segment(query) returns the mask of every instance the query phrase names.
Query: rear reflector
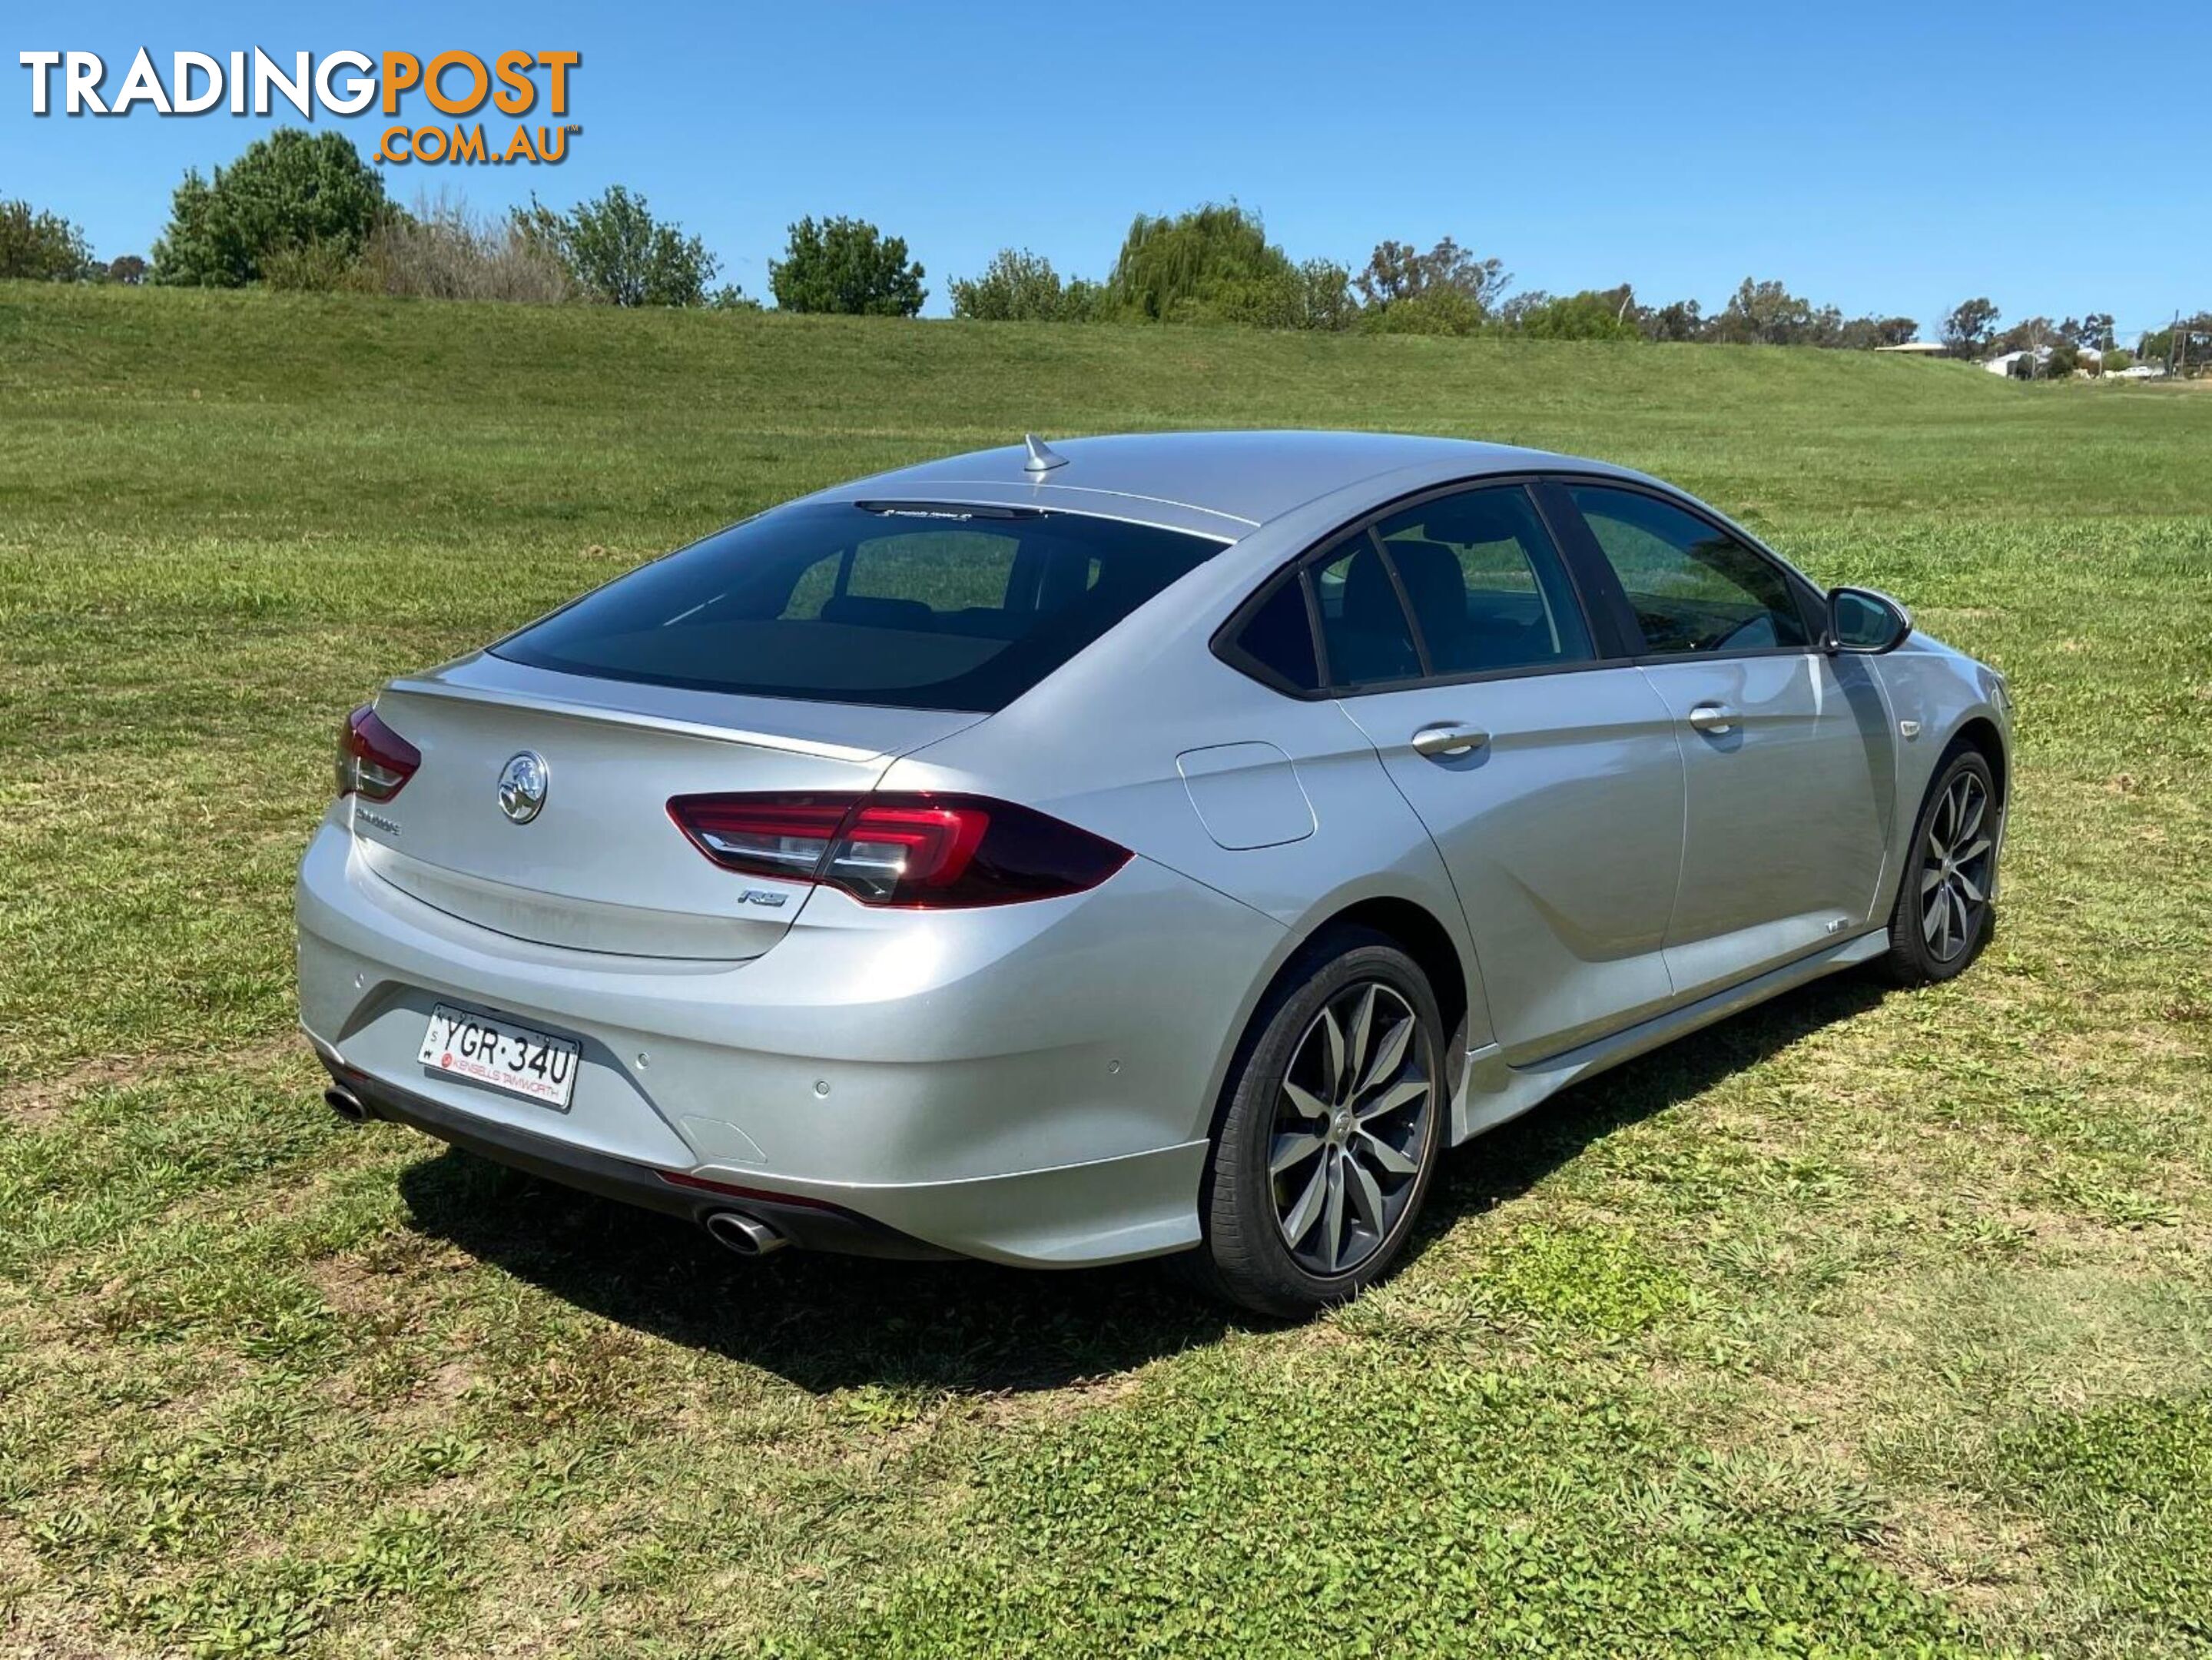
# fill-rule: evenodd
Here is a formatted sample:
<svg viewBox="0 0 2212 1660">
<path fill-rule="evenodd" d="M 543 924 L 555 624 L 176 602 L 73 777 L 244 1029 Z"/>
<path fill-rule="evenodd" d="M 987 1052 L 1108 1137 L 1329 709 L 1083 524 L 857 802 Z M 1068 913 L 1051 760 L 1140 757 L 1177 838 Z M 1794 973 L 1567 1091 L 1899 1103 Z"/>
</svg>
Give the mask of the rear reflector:
<svg viewBox="0 0 2212 1660">
<path fill-rule="evenodd" d="M 373 800 L 384 801 L 397 794 L 421 764 L 421 752 L 380 720 L 371 705 L 364 704 L 352 711 L 341 730 L 336 752 L 336 781 L 338 796 L 356 794 Z"/>
<path fill-rule="evenodd" d="M 836 1211 L 839 1207 L 827 1201 L 805 1196 L 779 1193 L 727 1183 L 686 1172 L 663 1169 L 656 1171 L 660 1180 L 672 1185 L 738 1198 L 821 1210 Z"/>
<path fill-rule="evenodd" d="M 908 908 L 970 908 L 1062 896 L 1095 887 L 1130 859 L 1130 851 L 1096 835 L 1015 804 L 971 796 L 838 793 L 800 795 L 730 794 L 677 797 L 667 803 L 672 819 L 710 860 L 734 871 L 832 885 L 869 905 Z"/>
</svg>

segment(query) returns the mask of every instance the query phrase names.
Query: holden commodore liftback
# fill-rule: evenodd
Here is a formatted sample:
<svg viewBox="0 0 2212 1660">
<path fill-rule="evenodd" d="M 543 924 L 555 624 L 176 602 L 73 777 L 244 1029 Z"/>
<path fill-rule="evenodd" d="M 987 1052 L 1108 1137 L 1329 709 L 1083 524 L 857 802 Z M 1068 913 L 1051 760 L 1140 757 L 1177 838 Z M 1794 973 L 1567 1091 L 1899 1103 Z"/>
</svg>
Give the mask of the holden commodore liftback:
<svg viewBox="0 0 2212 1660">
<path fill-rule="evenodd" d="M 1291 1316 L 1355 1293 L 1401 1254 L 1443 1152 L 1596 1071 L 1816 976 L 1863 963 L 1916 982 L 1960 973 L 1990 936 L 2009 781 L 2009 704 L 1999 674 L 1916 631 L 1897 603 L 1863 588 L 1821 591 L 1729 520 L 1658 481 L 1589 460 L 1462 441 L 1358 434 L 1236 433 L 1034 441 L 877 476 L 781 506 L 632 572 L 473 655 L 389 684 L 342 730 L 336 795 L 297 881 L 301 1015 L 345 1117 L 391 1119 L 554 1180 L 694 1219 L 742 1254 L 797 1246 L 1059 1267 L 1175 1254 L 1200 1281 L 1250 1309 Z"/>
</svg>

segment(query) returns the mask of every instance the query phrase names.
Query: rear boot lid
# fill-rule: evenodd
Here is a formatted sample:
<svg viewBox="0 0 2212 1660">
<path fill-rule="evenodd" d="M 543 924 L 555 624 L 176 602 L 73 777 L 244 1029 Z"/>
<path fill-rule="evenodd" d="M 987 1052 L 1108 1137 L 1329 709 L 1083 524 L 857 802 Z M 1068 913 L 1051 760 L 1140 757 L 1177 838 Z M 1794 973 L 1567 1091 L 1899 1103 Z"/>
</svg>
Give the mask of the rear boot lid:
<svg viewBox="0 0 2212 1660">
<path fill-rule="evenodd" d="M 976 722 L 981 714 L 745 696 L 584 678 L 480 654 L 428 675 L 394 681 L 376 701 L 378 716 L 422 752 L 420 768 L 388 802 L 347 798 L 362 857 L 376 875 L 423 903 L 508 936 L 576 949 L 648 957 L 741 960 L 765 952 L 791 924 L 810 891 L 806 884 L 725 871 L 698 853 L 667 814 L 666 802 L 678 795 L 740 791 L 869 790 L 895 758 Z M 511 760 L 532 754 L 542 764 L 542 799 L 502 799 L 501 779 Z"/>
</svg>

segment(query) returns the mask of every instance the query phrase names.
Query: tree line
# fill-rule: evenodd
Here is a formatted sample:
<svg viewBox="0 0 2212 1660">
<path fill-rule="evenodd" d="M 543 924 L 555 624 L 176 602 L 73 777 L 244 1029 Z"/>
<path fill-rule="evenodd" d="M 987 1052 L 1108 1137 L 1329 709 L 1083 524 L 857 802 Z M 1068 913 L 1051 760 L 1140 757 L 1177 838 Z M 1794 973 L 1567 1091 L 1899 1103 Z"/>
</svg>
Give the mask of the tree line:
<svg viewBox="0 0 2212 1660">
<path fill-rule="evenodd" d="M 762 301 L 718 279 L 721 265 L 700 238 L 653 213 L 645 198 L 620 185 L 558 211 L 537 200 L 504 215 L 483 215 L 450 197 L 401 207 L 343 133 L 285 128 L 258 141 L 210 178 L 191 169 L 174 191 L 168 222 L 147 258 L 131 254 L 100 265 L 78 226 L 21 200 L 0 202 L 0 278 L 381 293 L 403 297 L 596 302 L 623 307 L 760 308 Z M 854 219 L 793 224 L 784 259 L 770 263 L 771 291 L 784 309 L 913 316 L 926 300 L 922 266 L 908 258 L 904 243 Z"/>
<path fill-rule="evenodd" d="M 1137 217 L 1109 275 L 1103 281 L 1063 280 L 1048 259 L 1025 250 L 1002 248 L 979 277 L 951 283 L 954 314 L 979 319 L 1244 324 L 1273 328 L 1451 335 L 1509 334 L 1553 339 L 1689 341 L 1863 347 L 1908 342 L 1917 334 L 1915 320 L 1902 317 L 1846 319 L 1837 307 L 1815 306 L 1778 282 L 1746 279 L 1719 311 L 1707 315 L 1695 299 L 1653 306 L 1640 301 L 1628 284 L 1565 295 L 1513 289 L 1513 277 L 1497 257 L 1480 257 L 1447 236 L 1425 250 L 1391 239 L 1379 243 L 1358 271 L 1323 258 L 1297 263 L 1267 238 L 1260 216 L 1235 204 L 1207 204 L 1178 216 Z"/>
<path fill-rule="evenodd" d="M 721 264 L 698 237 L 654 215 L 643 196 L 618 185 L 561 211 L 537 201 L 502 216 L 478 214 L 451 198 L 401 208 L 343 132 L 279 129 L 206 178 L 192 169 L 175 189 L 168 222 L 149 259 L 130 254 L 100 264 L 74 223 L 23 201 L 0 201 L 0 277 L 374 292 L 403 296 L 758 309 L 763 301 L 718 279 Z M 1692 299 L 1649 305 L 1626 284 L 1561 295 L 1516 289 L 1503 265 L 1445 238 L 1426 249 L 1386 239 L 1356 268 L 1322 258 L 1297 262 L 1267 238 L 1260 216 L 1233 203 L 1135 218 L 1103 278 L 1064 277 L 1044 256 L 1003 247 L 979 273 L 950 282 L 953 315 L 974 320 L 1239 325 L 1282 330 L 1771 344 L 1863 350 L 1915 342 L 1918 325 L 1905 316 L 1850 316 L 1792 293 L 1784 283 L 1747 277 L 1717 312 Z M 769 293 L 786 311 L 915 317 L 927 298 L 924 270 L 901 238 L 842 216 L 793 223 L 782 258 L 769 262 Z M 1963 301 L 1944 319 L 1942 344 L 1955 356 L 1981 357 L 2018 350 L 2051 373 L 2068 373 L 2089 353 L 2118 368 L 2111 314 L 2030 319 L 2002 331 L 1999 308 L 1982 296 Z M 2137 343 L 2143 356 L 2212 363 L 2212 313 Z"/>
</svg>

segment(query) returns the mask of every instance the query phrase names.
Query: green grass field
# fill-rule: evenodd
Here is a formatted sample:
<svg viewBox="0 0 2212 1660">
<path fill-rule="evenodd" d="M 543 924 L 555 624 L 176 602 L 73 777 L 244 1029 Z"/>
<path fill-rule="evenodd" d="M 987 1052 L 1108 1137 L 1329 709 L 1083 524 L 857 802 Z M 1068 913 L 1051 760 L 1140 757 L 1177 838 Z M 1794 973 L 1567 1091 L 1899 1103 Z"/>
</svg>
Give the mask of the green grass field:
<svg viewBox="0 0 2212 1660">
<path fill-rule="evenodd" d="M 2014 386 L 1965 367 L 1826 353 L 676 315 L 0 285 L 0 1649 L 35 1655 L 1537 1653 L 2185 1655 L 2212 1646 L 2212 398 L 2153 388 Z M 2003 927 L 1983 964 L 1954 986 L 1906 995 L 1833 979 L 1581 1087 L 1452 1158 L 1416 1258 L 1381 1292 L 1295 1330 L 1231 1321 L 1139 1268 L 1062 1277 L 787 1257 L 749 1269 L 689 1231 L 513 1177 L 396 1128 L 337 1127 L 291 1022 L 289 880 L 326 794 L 334 724 L 384 676 L 452 655 L 661 549 L 805 487 L 1021 433 L 1204 425 L 1366 425 L 1532 441 L 1650 467 L 1737 512 L 1817 576 L 1894 590 L 1930 629 L 2006 669 L 2022 709 Z"/>
</svg>

